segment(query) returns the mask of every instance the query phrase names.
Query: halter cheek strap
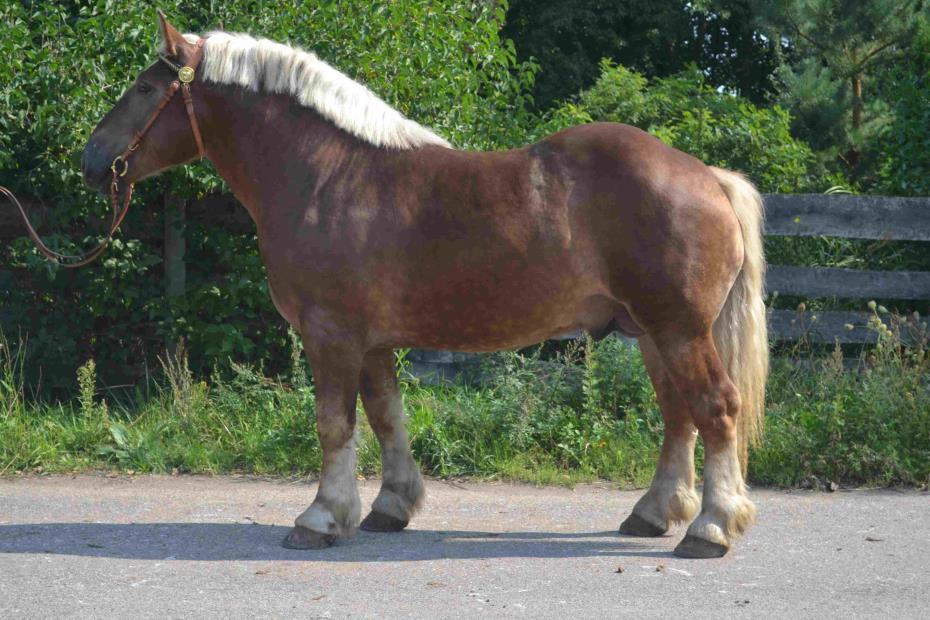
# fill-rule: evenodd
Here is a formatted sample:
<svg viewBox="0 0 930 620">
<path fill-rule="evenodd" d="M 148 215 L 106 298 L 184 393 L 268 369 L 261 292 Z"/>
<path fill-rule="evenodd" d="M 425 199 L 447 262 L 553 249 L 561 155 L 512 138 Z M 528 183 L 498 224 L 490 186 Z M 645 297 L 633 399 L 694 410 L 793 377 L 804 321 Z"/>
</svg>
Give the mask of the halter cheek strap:
<svg viewBox="0 0 930 620">
<path fill-rule="evenodd" d="M 75 268 L 88 264 L 97 258 L 107 246 L 126 215 L 132 198 L 133 183 L 127 184 L 121 209 L 119 203 L 119 179 L 128 174 L 129 164 L 128 159 L 138 148 L 157 119 L 179 90 L 181 91 L 195 142 L 201 159 L 205 156 L 205 149 L 194 110 L 190 87 L 196 75 L 196 70 L 202 59 L 205 39 L 201 38 L 197 42 L 187 65 L 181 67 L 163 55 L 159 57 L 177 72 L 178 78 L 172 81 L 159 104 L 139 131 L 134 132 L 133 139 L 124 151 L 114 159 L 110 167 L 112 175 L 110 190 L 110 198 L 112 213 L 111 224 L 106 238 L 96 247 L 79 255 L 66 255 L 53 250 L 45 245 L 31 224 L 23 207 L 12 193 L 5 188 L 0 187 L 0 193 L 12 201 L 18 208 L 23 218 L 29 234 L 40 252 L 53 262 L 69 268 Z"/>
<path fill-rule="evenodd" d="M 202 38 L 197 41 L 193 54 L 185 66 L 179 66 L 163 55 L 159 58 L 177 72 L 178 78 L 171 83 L 162 102 L 152 115 L 142 130 L 136 136 L 133 142 L 123 154 L 124 158 L 138 147 L 144 136 L 167 104 L 177 91 L 181 90 L 194 139 L 198 149 L 198 154 L 201 159 L 205 156 L 205 149 L 196 116 L 194 112 L 190 86 L 196 76 L 196 71 L 203 57 L 203 47 L 206 40 Z"/>
</svg>

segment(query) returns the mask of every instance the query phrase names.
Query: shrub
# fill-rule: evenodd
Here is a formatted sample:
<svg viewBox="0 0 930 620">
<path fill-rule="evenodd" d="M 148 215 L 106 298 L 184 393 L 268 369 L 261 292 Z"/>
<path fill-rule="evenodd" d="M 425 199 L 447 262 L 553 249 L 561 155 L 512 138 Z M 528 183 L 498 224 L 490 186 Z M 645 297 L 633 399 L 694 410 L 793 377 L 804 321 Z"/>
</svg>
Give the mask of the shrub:
<svg viewBox="0 0 930 620">
<path fill-rule="evenodd" d="M 870 327 L 878 333 L 878 343 L 874 348 L 864 351 L 854 366 L 848 367 L 838 344 L 831 357 L 824 359 L 800 355 L 794 359 L 781 358 L 776 361 L 769 388 L 766 433 L 762 444 L 751 453 L 751 478 L 761 483 L 783 485 L 812 484 L 816 486 L 830 482 L 876 485 L 929 485 L 930 481 L 930 361 L 927 354 L 927 324 L 912 321 L 918 328 L 904 330 L 905 322 L 892 317 L 890 328 L 880 318 L 874 302 Z"/>
<path fill-rule="evenodd" d="M 780 107 L 761 108 L 737 96 L 712 89 L 698 70 L 692 69 L 670 77 L 651 79 L 606 59 L 601 62 L 601 75 L 594 85 L 550 114 L 543 127 L 545 131 L 586 119 L 627 123 L 654 134 L 668 144 L 691 154 L 708 164 L 740 170 L 749 175 L 762 191 L 792 193 L 827 187 L 811 150 L 806 144 L 790 135 L 790 115 Z"/>
</svg>

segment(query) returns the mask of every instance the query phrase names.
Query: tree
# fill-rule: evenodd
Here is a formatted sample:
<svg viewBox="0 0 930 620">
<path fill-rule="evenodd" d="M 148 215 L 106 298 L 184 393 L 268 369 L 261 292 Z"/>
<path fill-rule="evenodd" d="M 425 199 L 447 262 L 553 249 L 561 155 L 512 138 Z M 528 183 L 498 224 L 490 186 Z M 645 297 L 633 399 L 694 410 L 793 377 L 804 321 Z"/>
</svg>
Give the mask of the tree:
<svg viewBox="0 0 930 620">
<path fill-rule="evenodd" d="M 879 187 L 882 192 L 895 195 L 930 196 L 930 104 L 930 20 L 924 18 L 919 31 L 905 53 L 903 60 L 887 78 L 895 114 L 894 119 L 883 134 L 881 141 L 881 162 Z"/>
<path fill-rule="evenodd" d="M 657 0 L 646 4 L 633 0 L 512 0 L 503 34 L 513 39 L 521 59 L 535 58 L 542 68 L 534 90 L 537 106 L 541 109 L 591 86 L 598 78 L 600 60 L 606 57 L 651 77 L 671 75 L 694 63 L 702 70 L 711 84 L 725 87 L 757 103 L 764 102 L 774 89 L 774 72 L 780 62 L 776 41 L 762 35 L 755 23 L 754 10 L 748 0 Z"/>
<path fill-rule="evenodd" d="M 786 89 L 779 99 L 796 114 L 795 131 L 818 148 L 826 150 L 841 160 L 852 177 L 860 176 L 863 152 L 893 116 L 878 87 L 877 75 L 906 47 L 916 31 L 920 15 L 927 10 L 925 0 L 781 0 L 775 3 L 757 0 L 755 5 L 767 30 L 773 38 L 788 38 L 794 59 L 780 70 L 780 74 Z"/>
</svg>

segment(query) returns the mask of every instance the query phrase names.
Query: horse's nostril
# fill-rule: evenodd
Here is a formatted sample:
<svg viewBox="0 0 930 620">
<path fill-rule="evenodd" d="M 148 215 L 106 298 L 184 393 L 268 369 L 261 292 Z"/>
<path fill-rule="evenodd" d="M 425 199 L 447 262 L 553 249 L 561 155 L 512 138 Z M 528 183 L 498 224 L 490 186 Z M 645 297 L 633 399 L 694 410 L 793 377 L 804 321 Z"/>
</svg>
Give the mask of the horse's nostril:
<svg viewBox="0 0 930 620">
<path fill-rule="evenodd" d="M 82 176 L 85 184 L 92 189 L 102 190 L 104 181 L 105 171 L 97 147 L 90 141 L 82 152 L 80 163 Z"/>
</svg>

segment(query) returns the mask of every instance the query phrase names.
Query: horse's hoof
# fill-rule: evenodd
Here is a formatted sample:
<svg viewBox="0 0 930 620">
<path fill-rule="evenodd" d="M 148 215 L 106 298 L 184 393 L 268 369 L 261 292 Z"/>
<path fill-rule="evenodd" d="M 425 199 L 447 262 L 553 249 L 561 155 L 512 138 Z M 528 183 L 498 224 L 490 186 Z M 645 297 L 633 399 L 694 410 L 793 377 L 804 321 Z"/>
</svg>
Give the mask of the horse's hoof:
<svg viewBox="0 0 930 620">
<path fill-rule="evenodd" d="M 304 550 L 312 549 L 316 550 L 328 548 L 334 544 L 336 536 L 331 534 L 324 534 L 310 530 L 300 526 L 294 526 L 282 542 L 284 548 Z"/>
<path fill-rule="evenodd" d="M 662 528 L 647 521 L 634 513 L 631 513 L 623 523 L 619 526 L 619 533 L 626 536 L 645 537 L 656 537 L 664 535 L 667 532 L 667 528 Z"/>
<path fill-rule="evenodd" d="M 403 530 L 408 524 L 410 520 L 404 520 L 379 512 L 371 511 L 361 523 L 360 528 L 363 530 L 375 532 L 395 532 Z"/>
<path fill-rule="evenodd" d="M 691 535 L 686 535 L 684 539 L 675 548 L 674 553 L 677 557 L 698 559 L 717 558 L 724 556 L 728 551 L 730 547 L 717 543 L 713 542 Z"/>
</svg>

